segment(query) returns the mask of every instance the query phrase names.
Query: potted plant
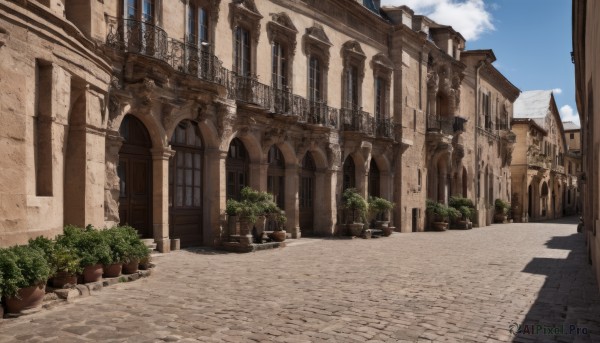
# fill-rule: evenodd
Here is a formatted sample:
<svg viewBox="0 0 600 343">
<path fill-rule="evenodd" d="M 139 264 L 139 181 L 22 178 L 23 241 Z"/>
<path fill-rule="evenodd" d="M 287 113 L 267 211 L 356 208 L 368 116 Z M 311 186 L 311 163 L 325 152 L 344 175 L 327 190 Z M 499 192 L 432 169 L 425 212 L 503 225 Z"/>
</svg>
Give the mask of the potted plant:
<svg viewBox="0 0 600 343">
<path fill-rule="evenodd" d="M 475 208 L 473 203 L 471 199 L 466 198 L 459 196 L 452 196 L 449 200 L 449 207 L 456 209 L 460 214 L 453 222 L 455 228 L 468 229 L 472 228 L 471 218 L 475 215 Z"/>
<path fill-rule="evenodd" d="M 103 271 L 102 265 L 111 263 L 110 249 L 104 237 L 99 231 L 94 229 L 90 224 L 84 229 L 79 228 L 72 226 L 65 226 L 63 234 L 58 236 L 56 240 L 57 244 L 61 244 L 75 250 L 80 260 L 79 266 L 82 270 L 83 282 L 87 283 L 100 281 Z"/>
<path fill-rule="evenodd" d="M 346 210 L 351 211 L 351 217 L 352 223 L 347 224 L 349 228 L 350 235 L 355 236 L 361 236 L 362 232 L 364 228 L 364 223 L 360 221 L 363 220 L 367 211 L 368 205 L 366 201 L 358 192 L 355 188 L 349 188 L 344 191 L 342 195 L 343 205 Z"/>
<path fill-rule="evenodd" d="M 150 254 L 150 250 L 148 248 L 140 239 L 135 229 L 129 226 L 118 227 L 126 242 L 126 250 L 123 257 L 123 265 L 122 272 L 125 274 L 132 274 L 137 272 L 139 268 L 140 262 L 148 258 Z"/>
<path fill-rule="evenodd" d="M 448 220 L 457 218 L 460 216 L 460 212 L 452 207 L 448 207 L 445 205 L 428 199 L 426 203 L 426 211 L 432 220 L 431 224 L 434 230 L 439 231 L 443 231 L 447 230 L 448 226 Z"/>
<path fill-rule="evenodd" d="M 37 249 L 44 254 L 45 257 L 49 264 L 51 271 L 51 283 L 53 288 L 63 288 L 66 284 L 77 285 L 77 273 L 81 273 L 82 269 L 79 265 L 80 261 L 76 251 L 71 247 L 61 244 L 65 242 L 58 243 L 42 236 L 40 236 L 29 240 L 29 246 Z"/>
<path fill-rule="evenodd" d="M 389 226 L 389 219 L 388 215 L 389 211 L 393 208 L 394 204 L 388 200 L 378 197 L 369 197 L 368 202 L 368 207 L 371 214 L 375 223 L 375 228 L 380 229 L 383 231 L 384 236 L 388 236 L 391 235 L 392 231 Z"/>
<path fill-rule="evenodd" d="M 36 248 L 28 246 L 15 246 L 8 249 L 4 249 L 0 250 L 0 270 L 2 270 L 3 280 L 0 288 L 5 299 L 6 309 L 9 313 L 18 313 L 22 311 L 40 306 L 43 300 L 45 293 L 45 285 L 51 273 L 50 267 L 43 253 Z"/>
<path fill-rule="evenodd" d="M 270 237 L 273 241 L 277 242 L 281 242 L 285 241 L 287 232 L 284 229 L 287 218 L 284 211 L 278 211 L 280 212 L 275 215 L 275 219 L 276 224 L 274 230 L 270 235 Z"/>
<path fill-rule="evenodd" d="M 494 220 L 495 223 L 506 223 L 507 221 L 508 212 L 510 208 L 510 204 L 500 199 L 496 199 L 494 205 L 495 209 Z"/>
<path fill-rule="evenodd" d="M 226 203 L 226 207 L 225 212 L 227 216 L 228 224 L 228 234 L 231 235 L 239 234 L 239 225 L 238 220 L 239 202 L 232 199 L 228 199 Z"/>
<path fill-rule="evenodd" d="M 119 227 L 113 227 L 111 228 L 102 230 L 100 233 L 108 245 L 110 253 L 110 257 L 107 261 L 103 263 L 103 276 L 108 278 L 121 276 L 122 267 L 128 254 L 129 244 L 125 237 L 126 232 Z"/>
</svg>

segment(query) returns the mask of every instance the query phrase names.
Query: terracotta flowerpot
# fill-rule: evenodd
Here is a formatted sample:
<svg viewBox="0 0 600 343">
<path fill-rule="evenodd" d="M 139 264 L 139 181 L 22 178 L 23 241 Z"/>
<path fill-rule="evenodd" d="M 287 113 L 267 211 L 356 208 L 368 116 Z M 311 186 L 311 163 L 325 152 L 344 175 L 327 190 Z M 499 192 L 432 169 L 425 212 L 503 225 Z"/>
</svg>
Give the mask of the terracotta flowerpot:
<svg viewBox="0 0 600 343">
<path fill-rule="evenodd" d="M 9 313 L 19 313 L 25 310 L 32 309 L 41 306 L 45 293 L 45 281 L 43 284 L 31 286 L 29 287 L 20 289 L 15 297 L 8 297 L 5 299 L 6 307 L 6 311 Z"/>
<path fill-rule="evenodd" d="M 121 275 L 122 267 L 123 265 L 120 263 L 114 263 L 116 264 L 106 265 L 103 268 L 104 273 L 103 274 L 104 277 L 109 278 L 117 277 Z"/>
<path fill-rule="evenodd" d="M 351 224 L 347 224 L 349 230 L 349 234 L 352 236 L 355 236 L 360 237 L 362 233 L 364 226 L 364 224 L 362 223 L 353 223 Z"/>
<path fill-rule="evenodd" d="M 77 275 L 71 273 L 65 272 L 57 272 L 52 279 L 52 287 L 56 288 L 61 289 L 67 284 L 76 285 L 77 283 Z"/>
<path fill-rule="evenodd" d="M 84 269 L 82 274 L 84 283 L 96 282 L 101 280 L 102 279 L 103 269 L 101 264 L 95 264 L 97 265 L 86 266 Z"/>
<path fill-rule="evenodd" d="M 139 265 L 139 269 L 144 270 L 146 270 L 150 268 L 151 267 L 150 258 L 151 257 L 147 257 L 140 260 Z"/>
<path fill-rule="evenodd" d="M 389 226 L 389 224 L 382 227 L 383 235 L 387 237 L 391 235 L 393 231 L 392 227 Z"/>
<path fill-rule="evenodd" d="M 138 259 L 134 259 L 127 263 L 122 265 L 122 270 L 123 274 L 132 274 L 137 272 L 139 268 L 139 261 Z"/>
<path fill-rule="evenodd" d="M 448 223 L 442 222 L 433 222 L 432 224 L 432 228 L 436 231 L 446 231 L 448 227 Z"/>
<path fill-rule="evenodd" d="M 285 241 L 286 237 L 286 231 L 280 230 L 282 231 L 273 231 L 270 235 L 271 239 L 276 242 L 281 242 Z"/>
</svg>

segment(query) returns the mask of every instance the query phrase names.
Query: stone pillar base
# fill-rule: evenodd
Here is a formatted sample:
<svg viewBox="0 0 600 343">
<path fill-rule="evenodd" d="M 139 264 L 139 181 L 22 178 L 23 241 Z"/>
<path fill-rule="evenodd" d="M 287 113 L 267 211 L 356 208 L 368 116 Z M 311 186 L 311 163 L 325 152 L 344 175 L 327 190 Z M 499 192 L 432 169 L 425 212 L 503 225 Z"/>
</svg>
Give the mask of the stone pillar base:
<svg viewBox="0 0 600 343">
<path fill-rule="evenodd" d="M 240 235 L 239 238 L 239 242 L 241 245 L 248 246 L 253 244 L 253 236 L 251 235 Z"/>
<path fill-rule="evenodd" d="M 297 239 L 301 238 L 301 232 L 299 227 L 294 227 L 296 228 L 291 229 L 291 235 L 293 239 Z"/>
<path fill-rule="evenodd" d="M 171 239 L 170 242 L 170 247 L 171 251 L 172 251 L 180 250 L 180 239 Z"/>
<path fill-rule="evenodd" d="M 167 238 L 163 238 L 165 239 L 158 239 L 154 240 L 156 241 L 158 251 L 162 253 L 169 253 L 171 249 L 171 240 Z"/>
</svg>

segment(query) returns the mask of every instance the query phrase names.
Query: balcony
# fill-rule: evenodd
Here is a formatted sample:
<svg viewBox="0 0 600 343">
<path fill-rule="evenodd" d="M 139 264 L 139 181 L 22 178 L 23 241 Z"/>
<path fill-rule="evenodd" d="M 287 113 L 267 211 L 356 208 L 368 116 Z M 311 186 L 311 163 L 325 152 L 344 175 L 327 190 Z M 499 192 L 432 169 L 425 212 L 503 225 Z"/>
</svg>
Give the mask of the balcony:
<svg viewBox="0 0 600 343">
<path fill-rule="evenodd" d="M 427 131 L 443 133 L 449 135 L 453 135 L 457 133 L 464 132 L 465 130 L 467 119 L 459 117 L 441 117 L 434 115 L 427 115 Z"/>
<path fill-rule="evenodd" d="M 375 122 L 375 133 L 376 137 L 384 138 L 388 138 L 392 139 L 394 137 L 393 134 L 393 127 L 390 119 L 389 118 L 385 118 L 383 119 L 376 119 Z"/>
<path fill-rule="evenodd" d="M 187 74 L 206 81 L 218 83 L 225 86 L 229 78 L 229 72 L 226 68 L 222 67 L 222 63 L 217 57 L 210 53 L 208 46 L 200 46 L 189 44 L 173 39 L 169 39 L 168 59 L 167 60 L 173 69 L 181 73 Z"/>
<path fill-rule="evenodd" d="M 130 19 L 119 19 L 112 17 L 107 17 L 107 28 L 108 32 L 106 40 L 106 45 L 114 49 L 126 52 L 134 53 L 158 59 L 166 62 L 169 56 L 168 52 L 169 48 L 167 33 L 161 28 L 155 25 L 141 21 Z"/>
<path fill-rule="evenodd" d="M 358 132 L 363 133 L 367 135 L 373 135 L 373 118 L 370 117 L 368 113 L 363 111 L 359 109 L 350 109 L 344 108 L 340 110 L 340 131 L 353 132 Z"/>
<path fill-rule="evenodd" d="M 540 169 L 547 170 L 551 168 L 551 162 L 550 158 L 543 154 L 536 154 L 538 155 L 529 156 L 527 157 L 527 161 L 529 168 L 536 169 Z"/>
</svg>

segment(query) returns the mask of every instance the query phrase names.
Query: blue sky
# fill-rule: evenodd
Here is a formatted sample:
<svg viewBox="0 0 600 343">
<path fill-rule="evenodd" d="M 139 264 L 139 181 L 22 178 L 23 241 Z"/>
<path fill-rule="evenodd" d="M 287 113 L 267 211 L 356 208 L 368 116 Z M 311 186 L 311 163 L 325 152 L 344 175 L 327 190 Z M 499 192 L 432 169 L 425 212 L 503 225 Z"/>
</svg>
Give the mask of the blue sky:
<svg viewBox="0 0 600 343">
<path fill-rule="evenodd" d="M 555 100 L 564 120 L 572 120 L 579 123 L 575 104 L 574 83 L 574 67 L 569 56 L 572 50 L 571 37 L 571 0 L 382 0 L 382 5 L 395 5 L 406 4 L 418 14 L 428 15 L 441 24 L 451 25 L 467 38 L 467 49 L 493 49 L 498 60 L 493 64 L 516 86 L 523 91 L 541 89 L 555 89 Z"/>
</svg>

